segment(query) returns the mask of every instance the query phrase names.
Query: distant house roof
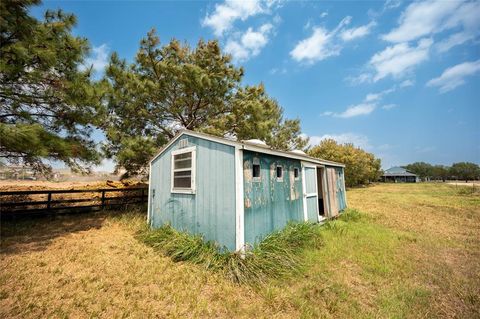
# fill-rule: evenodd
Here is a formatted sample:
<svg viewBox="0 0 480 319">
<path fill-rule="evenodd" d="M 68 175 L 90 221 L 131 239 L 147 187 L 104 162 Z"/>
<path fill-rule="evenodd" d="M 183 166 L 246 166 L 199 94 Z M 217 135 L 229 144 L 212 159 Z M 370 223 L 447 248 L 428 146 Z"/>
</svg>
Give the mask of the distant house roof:
<svg viewBox="0 0 480 319">
<path fill-rule="evenodd" d="M 404 168 L 400 167 L 393 167 L 391 168 L 386 170 L 383 176 L 414 176 L 416 177 L 417 175 L 412 173 L 408 171 Z"/>
<path fill-rule="evenodd" d="M 246 141 L 238 141 L 221 137 L 219 137 L 203 133 L 196 132 L 188 130 L 181 130 L 168 144 L 164 146 L 156 156 L 154 156 L 150 162 L 152 162 L 166 150 L 171 144 L 182 136 L 187 135 L 204 139 L 240 148 L 246 150 L 261 153 L 296 159 L 319 164 L 333 166 L 341 167 L 345 167 L 344 164 L 312 157 L 305 154 L 301 154 L 298 152 L 292 151 L 288 151 L 276 150 L 266 145 L 259 145 Z"/>
</svg>

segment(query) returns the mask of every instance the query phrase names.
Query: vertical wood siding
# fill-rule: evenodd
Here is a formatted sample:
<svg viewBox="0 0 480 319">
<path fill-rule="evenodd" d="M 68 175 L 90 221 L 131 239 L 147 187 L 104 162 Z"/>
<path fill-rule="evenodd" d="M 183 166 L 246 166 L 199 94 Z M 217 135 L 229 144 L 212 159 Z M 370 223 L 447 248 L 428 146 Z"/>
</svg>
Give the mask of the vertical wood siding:
<svg viewBox="0 0 480 319">
<path fill-rule="evenodd" d="M 290 221 L 303 221 L 303 215 L 301 169 L 300 161 L 246 151 L 244 151 L 243 165 L 244 171 L 244 193 L 245 201 L 244 205 L 245 217 L 245 242 L 251 245 L 259 241 L 271 232 L 281 229 Z M 260 178 L 258 181 L 253 178 L 252 173 L 253 158 L 257 158 L 260 162 Z M 277 181 L 276 174 L 276 166 L 280 164 L 283 168 L 283 181 Z M 296 181 L 293 174 L 294 167 L 299 169 L 299 176 Z"/>
<path fill-rule="evenodd" d="M 235 250 L 235 174 L 234 147 L 190 136 L 185 136 L 174 143 L 160 156 L 152 163 L 150 197 L 151 195 L 151 225 L 155 228 L 167 223 L 171 224 L 175 229 L 195 234 L 202 234 L 206 240 L 212 240 L 218 242 L 221 246 L 225 246 L 230 250 Z M 171 151 L 178 149 L 178 143 L 184 139 L 188 139 L 188 146 L 196 146 L 196 194 L 183 194 L 171 193 Z"/>
<path fill-rule="evenodd" d="M 338 215 L 342 211 L 346 208 L 346 193 L 344 185 L 344 169 L 340 167 L 326 167 L 327 186 L 328 190 L 329 205 L 328 212 L 329 212 L 328 216 L 333 217 Z"/>
</svg>

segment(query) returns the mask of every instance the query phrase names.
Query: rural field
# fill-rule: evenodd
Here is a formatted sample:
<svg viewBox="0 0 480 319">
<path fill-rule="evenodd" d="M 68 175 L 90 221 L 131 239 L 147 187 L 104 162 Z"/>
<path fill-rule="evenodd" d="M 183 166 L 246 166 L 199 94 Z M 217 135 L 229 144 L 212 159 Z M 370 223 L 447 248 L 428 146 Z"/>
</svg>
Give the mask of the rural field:
<svg viewBox="0 0 480 319">
<path fill-rule="evenodd" d="M 297 318 L 480 318 L 480 192 L 465 187 L 442 184 L 426 183 L 422 184 L 386 184 L 354 189 L 347 191 L 348 206 L 361 212 L 354 218 L 344 218 L 323 226 L 321 231 L 323 243 L 319 248 L 308 247 L 300 253 L 305 265 L 302 273 L 280 280 L 272 280 L 261 286 L 238 285 L 219 275 L 187 262 L 174 262 L 138 240 L 136 235 L 144 223 L 144 213 L 128 211 L 111 215 L 100 213 L 2 224 L 1 236 L 0 291 L 0 318 L 72 317 L 133 318 L 154 317 Z"/>
</svg>

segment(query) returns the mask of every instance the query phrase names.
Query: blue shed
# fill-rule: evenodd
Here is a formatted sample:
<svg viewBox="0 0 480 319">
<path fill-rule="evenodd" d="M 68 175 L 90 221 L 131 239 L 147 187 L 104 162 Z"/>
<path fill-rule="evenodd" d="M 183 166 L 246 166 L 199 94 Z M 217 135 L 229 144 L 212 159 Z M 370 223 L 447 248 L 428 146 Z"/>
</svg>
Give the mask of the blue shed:
<svg viewBox="0 0 480 319">
<path fill-rule="evenodd" d="M 176 229 L 194 234 L 200 234 L 207 240 L 212 240 L 232 251 L 244 249 L 245 245 L 253 245 L 271 232 L 281 229 L 290 221 L 303 221 L 320 222 L 326 218 L 336 216 L 347 207 L 344 178 L 344 164 L 313 158 L 300 151 L 284 151 L 274 150 L 258 140 L 236 141 L 193 131 L 183 130 L 172 139 L 150 162 L 148 209 L 148 223 L 155 228 L 167 223 Z"/>
</svg>

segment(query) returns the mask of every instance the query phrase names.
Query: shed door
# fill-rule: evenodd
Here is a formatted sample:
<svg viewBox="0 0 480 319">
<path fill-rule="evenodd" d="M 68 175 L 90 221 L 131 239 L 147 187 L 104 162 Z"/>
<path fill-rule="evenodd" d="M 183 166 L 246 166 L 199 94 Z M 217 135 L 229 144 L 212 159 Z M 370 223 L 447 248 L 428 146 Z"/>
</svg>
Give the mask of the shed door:
<svg viewBox="0 0 480 319">
<path fill-rule="evenodd" d="M 337 192 L 338 208 L 341 212 L 342 211 L 346 208 L 346 197 L 344 185 L 344 176 L 343 169 L 341 168 L 336 168 L 337 183 L 336 190 Z"/>
<path fill-rule="evenodd" d="M 313 222 L 318 222 L 318 204 L 317 185 L 316 166 L 307 166 L 303 165 L 303 169 L 304 177 L 303 179 L 304 183 L 304 207 L 306 220 Z"/>
<path fill-rule="evenodd" d="M 337 173 L 335 169 L 336 168 L 328 167 L 326 170 L 328 189 L 329 205 L 330 205 L 329 209 L 330 217 L 333 217 L 338 215 L 339 210 L 339 206 L 337 192 Z"/>
</svg>

